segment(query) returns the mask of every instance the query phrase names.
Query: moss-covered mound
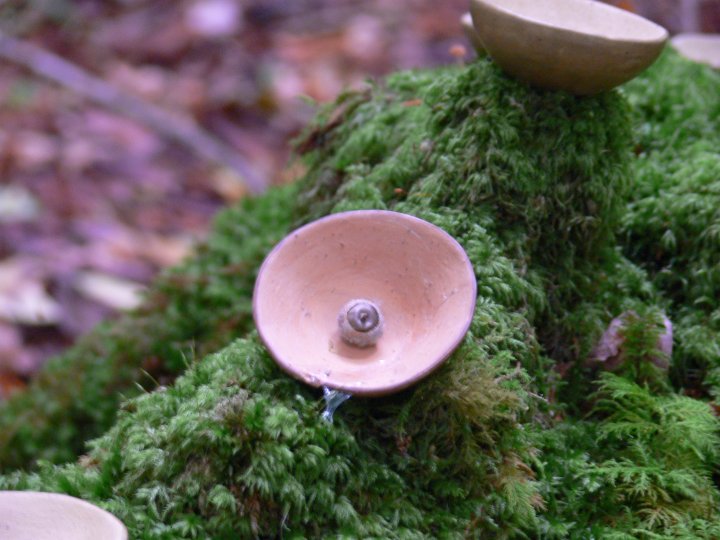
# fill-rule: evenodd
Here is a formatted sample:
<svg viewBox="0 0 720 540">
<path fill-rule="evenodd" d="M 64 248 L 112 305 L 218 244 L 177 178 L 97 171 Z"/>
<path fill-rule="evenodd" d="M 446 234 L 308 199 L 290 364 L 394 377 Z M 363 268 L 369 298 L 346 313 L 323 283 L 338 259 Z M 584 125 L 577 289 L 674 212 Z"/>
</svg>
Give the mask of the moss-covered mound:
<svg viewBox="0 0 720 540">
<path fill-rule="evenodd" d="M 667 53 L 650 71 L 620 91 L 584 98 L 530 88 L 507 78 L 488 60 L 445 70 L 398 73 L 364 93 L 348 93 L 324 111 L 297 144 L 309 168 L 304 179 L 222 213 L 207 244 L 194 259 L 160 279 L 141 312 L 99 330 L 49 366 L 28 392 L 5 403 L 0 410 L 0 488 L 63 491 L 102 505 L 126 522 L 133 538 L 358 537 L 397 538 L 720 538 L 720 492 L 714 478 L 720 441 L 710 401 L 720 387 L 718 292 L 720 288 L 720 76 Z M 291 229 L 328 213 L 361 208 L 391 209 L 429 219 L 459 240 L 475 266 L 479 297 L 471 329 L 463 344 L 441 369 L 408 391 L 381 399 L 351 399 L 339 409 L 332 424 L 321 419 L 322 393 L 292 380 L 275 366 L 252 329 L 250 306 L 253 279 L 263 256 Z M 613 374 L 588 358 L 610 321 L 624 312 L 626 321 Z M 663 332 L 663 312 L 674 322 L 676 341 L 669 372 L 658 367 L 658 336 Z"/>
</svg>

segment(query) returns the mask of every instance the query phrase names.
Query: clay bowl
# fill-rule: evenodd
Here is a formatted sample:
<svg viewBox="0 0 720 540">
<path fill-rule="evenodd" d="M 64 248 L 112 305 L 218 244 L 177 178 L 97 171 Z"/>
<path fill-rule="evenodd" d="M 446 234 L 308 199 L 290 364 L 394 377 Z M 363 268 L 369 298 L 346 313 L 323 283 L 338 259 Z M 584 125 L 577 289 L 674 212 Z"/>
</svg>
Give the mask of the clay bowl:
<svg viewBox="0 0 720 540">
<path fill-rule="evenodd" d="M 14 491 L 0 491 L 0 539 L 9 540 L 128 540 L 127 532 L 123 524 L 111 514 L 85 501 L 62 494 Z"/>
<path fill-rule="evenodd" d="M 687 33 L 685 34 L 679 34 L 672 38 L 671 45 L 683 56 L 695 62 L 706 64 L 716 69 L 720 69 L 720 34 L 699 34 Z"/>
<path fill-rule="evenodd" d="M 589 95 L 611 89 L 633 78 L 655 61 L 665 44 L 668 34 L 664 28 L 635 14 L 594 0 L 471 0 L 471 12 L 475 28 L 490 56 L 509 74 L 538 87 L 567 91 L 579 95 Z"/>
<path fill-rule="evenodd" d="M 484 56 L 488 54 L 474 27 L 471 14 L 469 12 L 463 14 L 460 19 L 461 25 L 466 37 L 475 50 L 478 56 Z"/>
<path fill-rule="evenodd" d="M 472 266 L 462 247 L 443 230 L 423 220 L 397 212 L 369 210 L 335 214 L 311 223 L 288 235 L 268 256 L 261 267 L 255 286 L 253 301 L 254 316 L 260 337 L 282 369 L 301 381 L 316 387 L 325 386 L 357 395 L 376 396 L 396 392 L 423 378 L 440 365 L 460 343 L 468 329 L 473 315 L 476 296 L 476 283 Z M 345 311 L 357 299 L 365 299 L 377 308 L 382 325 L 375 345 L 355 346 L 342 336 Z"/>
</svg>

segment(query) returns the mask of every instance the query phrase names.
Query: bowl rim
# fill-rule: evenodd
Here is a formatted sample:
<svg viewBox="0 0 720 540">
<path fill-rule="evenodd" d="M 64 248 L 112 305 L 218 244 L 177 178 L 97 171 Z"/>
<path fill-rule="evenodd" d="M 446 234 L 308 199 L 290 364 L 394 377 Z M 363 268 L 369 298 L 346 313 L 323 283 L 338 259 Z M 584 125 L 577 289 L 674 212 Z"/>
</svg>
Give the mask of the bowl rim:
<svg viewBox="0 0 720 540">
<path fill-rule="evenodd" d="M 471 0 L 471 15 L 475 9 L 493 11 L 512 18 L 557 32 L 560 32 L 597 40 L 617 43 L 622 42 L 641 44 L 653 44 L 666 42 L 670 36 L 668 30 L 662 26 L 640 15 L 606 3 L 595 0 L 563 0 L 568 4 L 574 3 L 580 6 L 588 6 L 613 15 L 627 18 L 648 29 L 648 35 L 651 29 L 656 35 L 639 38 L 635 35 L 615 36 L 609 36 L 599 31 L 586 31 L 567 25 L 560 24 L 547 20 L 543 20 L 533 15 L 529 15 L 512 8 L 506 0 Z M 558 0 L 535 0 L 537 4 L 541 1 L 552 4 L 556 4 Z M 476 31 L 480 33 L 473 14 L 473 21 Z"/>
</svg>

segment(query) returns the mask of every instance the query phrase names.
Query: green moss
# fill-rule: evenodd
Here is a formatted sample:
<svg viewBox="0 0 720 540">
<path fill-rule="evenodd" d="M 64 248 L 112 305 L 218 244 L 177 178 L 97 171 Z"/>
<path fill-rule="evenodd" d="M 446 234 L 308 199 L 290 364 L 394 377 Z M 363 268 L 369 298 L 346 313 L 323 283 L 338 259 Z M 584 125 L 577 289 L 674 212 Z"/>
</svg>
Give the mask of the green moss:
<svg viewBox="0 0 720 540">
<path fill-rule="evenodd" d="M 639 157 L 633 162 L 637 188 L 623 220 L 621 237 L 625 253 L 648 271 L 654 284 L 670 302 L 670 313 L 677 326 L 677 343 L 680 353 L 676 355 L 675 376 L 677 384 L 697 389 L 701 386 L 707 370 L 720 366 L 720 345 L 716 337 L 720 331 L 720 215 L 720 131 L 717 126 L 720 115 L 720 74 L 696 64 L 686 62 L 674 53 L 667 53 L 645 78 L 632 82 L 628 89 L 636 112 L 636 151 Z"/>
<path fill-rule="evenodd" d="M 717 512 L 718 494 L 712 475 L 720 448 L 717 420 L 707 405 L 701 401 L 678 395 L 658 395 L 624 378 L 606 373 L 601 379 L 594 410 L 594 422 L 566 421 L 537 434 L 537 444 L 545 449 L 536 462 L 548 511 L 541 518 L 541 528 L 545 538 L 643 538 L 715 538 L 720 530 L 720 520 Z"/>
<path fill-rule="evenodd" d="M 717 538 L 720 525 L 717 487 L 711 477 L 718 452 L 718 423 L 706 402 L 679 394 L 694 373 L 696 396 L 719 380 L 716 304 L 705 300 L 717 292 L 717 244 L 712 227 L 716 173 L 714 147 L 720 78 L 669 53 L 653 68 L 623 90 L 586 98 L 532 89 L 505 76 L 487 59 L 465 67 L 398 73 L 363 93 L 348 93 L 321 112 L 297 143 L 309 170 L 299 184 L 275 190 L 220 215 L 211 238 L 193 259 L 162 277 L 149 294 L 143 310 L 88 337 L 87 341 L 53 362 L 31 389 L 0 408 L 0 489 L 39 489 L 71 493 L 107 507 L 128 525 L 133 538 L 342 537 L 413 538 Z M 382 399 L 351 399 L 338 410 L 333 425 L 321 420 L 322 394 L 282 374 L 259 342 L 251 322 L 251 291 L 257 269 L 267 251 L 292 228 L 329 213 L 362 208 L 386 208 L 418 216 L 440 226 L 464 245 L 478 280 L 478 302 L 469 334 L 443 367 L 411 389 Z M 638 314 L 626 331 L 626 362 L 616 375 L 600 374 L 585 361 L 610 319 L 628 310 Z M 672 376 L 651 367 L 662 311 L 674 320 L 677 337 Z M 71 460 L 96 436 L 76 463 L 51 464 Z M 141 370 L 150 368 L 159 388 Z"/>
</svg>

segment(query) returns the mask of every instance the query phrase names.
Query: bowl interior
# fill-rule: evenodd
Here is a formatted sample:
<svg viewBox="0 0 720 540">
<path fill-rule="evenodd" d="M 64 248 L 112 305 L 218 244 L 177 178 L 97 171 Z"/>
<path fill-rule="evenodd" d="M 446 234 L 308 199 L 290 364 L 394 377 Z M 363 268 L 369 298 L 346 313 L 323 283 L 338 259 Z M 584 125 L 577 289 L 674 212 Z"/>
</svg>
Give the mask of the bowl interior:
<svg viewBox="0 0 720 540">
<path fill-rule="evenodd" d="M 377 395 L 399 390 L 429 373 L 457 346 L 468 329 L 474 308 L 476 289 L 474 274 L 466 254 L 455 240 L 434 225 L 404 214 L 380 211 L 356 211 L 323 218 L 289 235 L 265 260 L 257 280 L 254 298 L 254 315 L 260 335 L 279 364 L 294 376 L 314 386 L 324 385 L 363 395 Z M 366 298 L 378 306 L 384 319 L 384 333 L 375 346 L 359 349 L 344 342 L 339 333 L 337 318 L 340 310 L 349 300 Z"/>
</svg>

